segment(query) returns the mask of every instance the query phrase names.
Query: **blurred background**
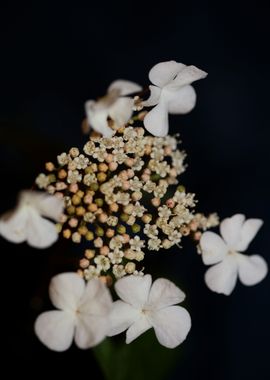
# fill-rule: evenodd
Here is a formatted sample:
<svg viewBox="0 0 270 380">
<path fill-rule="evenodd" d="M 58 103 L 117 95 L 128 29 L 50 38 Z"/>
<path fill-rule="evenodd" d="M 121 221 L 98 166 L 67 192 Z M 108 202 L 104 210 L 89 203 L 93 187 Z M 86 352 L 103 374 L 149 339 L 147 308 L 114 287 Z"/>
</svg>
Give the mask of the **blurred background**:
<svg viewBox="0 0 270 380">
<path fill-rule="evenodd" d="M 261 217 L 265 222 L 257 238 L 250 247 L 249 252 L 263 255 L 270 264 L 269 161 L 269 93 L 270 77 L 268 48 L 270 6 L 259 1 L 250 3 L 236 1 L 233 6 L 216 2 L 214 6 L 207 2 L 188 2 L 179 0 L 157 3 L 129 1 L 123 3 L 111 2 L 89 2 L 83 5 L 52 4 L 37 2 L 33 5 L 8 3 L 1 6 L 0 119 L 1 214 L 15 205 L 17 191 L 30 187 L 46 161 L 54 160 L 56 155 L 74 146 L 82 146 L 85 139 L 80 128 L 84 113 L 84 102 L 104 94 L 111 81 L 118 78 L 133 80 L 143 85 L 148 85 L 148 72 L 155 63 L 172 59 L 187 64 L 193 64 L 209 73 L 207 79 L 195 83 L 198 99 L 196 108 L 190 115 L 171 118 L 170 132 L 180 132 L 184 148 L 188 154 L 188 168 L 182 179 L 188 190 L 196 193 L 199 200 L 198 209 L 204 213 L 217 211 L 222 218 L 241 211 L 250 217 Z M 165 379 L 203 379 L 214 380 L 269 379 L 270 301 L 270 276 L 257 286 L 246 288 L 239 283 L 230 297 L 214 294 L 207 289 L 203 281 L 205 269 L 191 242 L 184 242 L 182 251 L 172 250 L 156 257 L 157 273 L 177 282 L 187 294 L 187 305 L 193 320 L 193 327 Z M 7 360 L 11 359 L 15 365 L 8 365 L 9 374 L 19 368 L 21 374 L 34 374 L 36 365 L 42 373 L 60 371 L 63 375 L 75 369 L 80 374 L 97 380 L 103 377 L 90 351 L 80 351 L 75 347 L 62 354 L 49 351 L 39 343 L 33 332 L 33 323 L 37 315 L 49 307 L 47 289 L 51 275 L 67 270 L 73 270 L 74 253 L 70 245 L 60 241 L 49 250 L 39 252 L 24 245 L 13 245 L 1 239 L 1 296 L 4 320 L 2 325 L 1 342 Z M 150 348 L 149 357 L 154 355 Z"/>
</svg>

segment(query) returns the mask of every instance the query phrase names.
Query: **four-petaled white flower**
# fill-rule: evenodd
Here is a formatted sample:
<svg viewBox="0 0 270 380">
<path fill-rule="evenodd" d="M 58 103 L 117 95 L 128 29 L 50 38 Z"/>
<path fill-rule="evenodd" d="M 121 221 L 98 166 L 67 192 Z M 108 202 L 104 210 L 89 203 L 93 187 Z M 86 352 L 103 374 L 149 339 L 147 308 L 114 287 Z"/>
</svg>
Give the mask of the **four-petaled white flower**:
<svg viewBox="0 0 270 380">
<path fill-rule="evenodd" d="M 127 123 L 131 116 L 134 103 L 133 98 L 126 96 L 142 89 L 138 84 L 124 80 L 115 80 L 109 87 L 106 95 L 98 100 L 99 101 L 90 100 L 86 102 L 85 107 L 88 123 L 94 130 L 100 133 L 105 137 L 110 137 L 114 134 L 114 130 L 109 127 L 108 122 L 108 116 L 112 119 L 118 128 L 122 127 Z"/>
<path fill-rule="evenodd" d="M 187 66 L 181 63 L 174 61 L 168 61 L 156 64 L 149 72 L 149 79 L 154 84 L 149 86 L 151 93 L 149 99 L 143 102 L 143 106 L 156 106 L 144 117 L 144 124 L 146 129 L 155 136 L 166 136 L 168 133 L 168 113 L 173 114 L 184 114 L 189 112 L 194 108 L 196 101 L 196 92 L 190 84 L 193 82 L 206 77 L 207 73 L 193 66 Z"/>
<path fill-rule="evenodd" d="M 223 239 L 215 233 L 211 232 L 204 232 L 201 238 L 200 243 L 202 254 L 202 259 L 205 265 L 209 265 L 216 264 L 208 269 L 205 275 L 205 280 L 207 285 L 212 291 L 228 295 L 232 292 L 235 286 L 238 275 L 241 282 L 245 285 L 254 285 L 263 280 L 268 271 L 266 262 L 261 256 L 257 255 L 246 256 L 239 252 L 245 251 L 257 233 L 263 222 L 261 219 L 247 219 L 245 222 L 245 216 L 241 214 L 237 214 L 229 218 L 224 219 L 220 225 L 220 231 Z"/>
<path fill-rule="evenodd" d="M 126 343 L 130 343 L 147 330 L 153 327 L 159 343 L 168 348 L 174 348 L 184 341 L 191 327 L 191 319 L 189 313 L 182 307 L 175 305 L 183 301 L 185 297 L 184 293 L 170 281 L 162 278 L 158 279 L 152 284 L 152 279 L 150 275 L 146 275 L 142 277 L 131 275 L 121 279 L 116 282 L 115 287 L 116 292 L 121 299 L 113 303 L 112 310 L 109 317 L 110 325 L 108 336 L 116 335 L 128 329 L 126 335 Z"/>
<path fill-rule="evenodd" d="M 59 351 L 63 351 L 68 349 L 72 343 L 73 337 L 77 346 L 82 349 L 86 349 L 94 346 L 98 344 L 105 338 L 107 331 L 108 314 L 112 304 L 110 293 L 104 284 L 98 279 L 92 278 L 86 283 L 77 273 L 63 273 L 52 278 L 49 289 L 50 298 L 54 306 L 59 309 L 42 313 L 37 319 L 35 323 L 35 332 L 42 343 L 52 350 Z"/>
<path fill-rule="evenodd" d="M 31 246 L 37 248 L 46 248 L 52 245 L 58 238 L 58 233 L 54 223 L 42 217 L 45 217 L 58 222 L 63 210 L 64 204 L 63 200 L 49 194 L 33 191 L 27 191 L 27 190 L 20 193 L 17 207 L 13 210 L 3 215 L 0 219 L 0 235 L 11 242 L 16 243 L 21 243 L 25 241 Z"/>
</svg>

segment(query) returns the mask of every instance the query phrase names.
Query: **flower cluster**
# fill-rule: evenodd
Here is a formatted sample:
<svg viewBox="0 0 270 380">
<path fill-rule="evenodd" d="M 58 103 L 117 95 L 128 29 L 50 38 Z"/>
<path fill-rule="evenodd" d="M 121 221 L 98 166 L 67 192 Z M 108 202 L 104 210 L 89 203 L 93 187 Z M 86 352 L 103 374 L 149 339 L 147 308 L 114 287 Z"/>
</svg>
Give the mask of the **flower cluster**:
<svg viewBox="0 0 270 380">
<path fill-rule="evenodd" d="M 65 211 L 58 226 L 64 238 L 70 239 L 76 244 L 86 239 L 88 246 L 80 263 L 80 273 L 88 280 L 94 277 L 105 276 L 110 283 L 112 278 L 120 278 L 127 274 L 142 274 L 142 263 L 146 250 L 157 251 L 163 248 L 168 249 L 181 241 L 183 235 L 188 235 L 188 225 L 194 218 L 192 210 L 195 206 L 194 194 L 184 192 L 185 188 L 180 184 L 172 194 L 170 189 L 171 185 L 178 185 L 178 178 L 185 170 L 185 153 L 179 150 L 177 138 L 168 136 L 162 138 L 146 135 L 142 127 L 131 126 L 119 129 L 117 135 L 109 138 L 93 134 L 83 148 L 83 154 L 76 148 L 71 148 L 69 152 L 60 154 L 57 159 L 58 164 L 46 163 L 46 173 L 40 173 L 36 179 L 37 187 L 65 200 Z"/>
<path fill-rule="evenodd" d="M 47 162 L 43 173 L 39 174 L 35 181 L 35 190 L 21 192 L 16 209 L 0 217 L 0 235 L 14 243 L 26 242 L 35 248 L 47 248 L 57 240 L 58 235 L 84 247 L 78 263 L 77 273 L 64 273 L 53 277 L 49 288 L 51 301 L 58 310 L 44 312 L 36 320 L 35 331 L 40 340 L 50 349 L 58 351 L 67 350 L 74 339 L 79 348 L 89 348 L 98 344 L 107 336 L 112 336 L 127 330 L 125 343 L 130 343 L 149 328 L 153 328 L 159 343 L 172 349 L 184 341 L 191 327 L 191 317 L 185 308 L 176 305 L 184 300 L 185 294 L 169 280 L 161 278 L 152 283 L 152 277 L 144 272 L 143 262 L 146 254 L 155 254 L 160 250 L 179 247 L 183 237 L 188 236 L 195 242 L 204 264 L 212 265 L 205 274 L 206 285 L 214 292 L 230 295 L 235 286 L 237 278 L 245 285 L 255 285 L 266 276 L 268 269 L 264 259 L 257 255 L 247 256 L 243 254 L 263 223 L 260 219 L 245 219 L 244 215 L 237 214 L 222 221 L 220 225 L 221 237 L 207 230 L 220 224 L 216 212 L 207 216 L 194 210 L 197 203 L 194 193 L 188 193 L 178 177 L 185 171 L 185 152 L 179 150 L 179 136 L 168 136 L 168 114 L 183 114 L 192 110 L 196 102 L 196 93 L 190 83 L 206 77 L 206 73 L 198 68 L 173 61 L 158 63 L 150 71 L 150 98 L 144 99 L 141 86 L 125 80 L 114 81 L 109 87 L 106 95 L 97 101 L 90 100 L 85 104 L 86 118 L 83 124 L 85 133 L 91 133 L 81 152 L 76 146 L 58 155 L 56 163 Z M 119 299 L 113 302 L 109 288 L 112 284 Z"/>
</svg>

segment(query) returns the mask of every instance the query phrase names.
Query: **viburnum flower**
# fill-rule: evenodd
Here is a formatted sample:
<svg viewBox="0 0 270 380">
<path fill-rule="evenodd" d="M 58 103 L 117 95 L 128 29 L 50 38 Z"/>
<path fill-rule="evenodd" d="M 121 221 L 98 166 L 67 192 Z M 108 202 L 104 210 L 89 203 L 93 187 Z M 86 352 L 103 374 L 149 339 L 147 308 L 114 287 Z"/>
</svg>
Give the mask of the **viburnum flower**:
<svg viewBox="0 0 270 380">
<path fill-rule="evenodd" d="M 173 114 L 184 114 L 189 112 L 194 108 L 196 101 L 196 94 L 194 89 L 190 84 L 193 82 L 206 77 L 207 73 L 194 66 L 187 66 L 181 63 L 174 61 L 169 61 L 156 64 L 149 72 L 149 79 L 154 84 L 149 86 L 151 93 L 149 99 L 143 102 L 143 106 L 156 106 L 144 117 L 144 124 L 146 129 L 153 135 L 162 137 L 168 135 L 168 113 Z"/>
<path fill-rule="evenodd" d="M 202 253 L 202 259 L 205 265 L 209 265 L 216 264 L 206 271 L 205 278 L 206 284 L 212 291 L 229 295 L 233 290 L 236 284 L 238 275 L 240 280 L 245 285 L 254 285 L 263 280 L 267 273 L 267 264 L 261 256 L 257 255 L 247 256 L 239 252 L 245 252 L 253 239 L 264 222 L 259 219 L 249 219 L 245 220 L 244 214 L 237 214 L 229 218 L 224 219 L 220 225 L 220 230 L 222 238 L 214 232 L 204 232 L 200 240 L 200 245 Z"/>
<path fill-rule="evenodd" d="M 3 215 L 0 220 L 0 235 L 6 239 L 14 243 L 21 243 L 25 241 L 31 246 L 37 248 L 46 248 L 52 245 L 58 238 L 58 232 L 54 223 L 42 217 L 45 217 L 59 222 L 64 206 L 63 200 L 49 194 L 33 191 L 27 191 L 27 190 L 20 193 L 17 207 L 13 210 Z"/>
<path fill-rule="evenodd" d="M 87 284 L 77 273 L 63 273 L 52 278 L 49 289 L 50 298 L 54 306 L 59 309 L 42 313 L 37 319 L 35 323 L 35 332 L 42 343 L 52 350 L 57 351 L 63 351 L 69 348 L 74 338 L 77 346 L 82 349 L 86 349 L 94 346 L 98 344 L 105 338 L 108 324 L 108 316 L 112 303 L 110 294 L 106 286 L 99 279 L 93 278 L 89 280 Z"/>
<path fill-rule="evenodd" d="M 121 299 L 113 303 L 112 310 L 110 314 L 110 328 L 107 336 L 116 335 L 128 329 L 126 335 L 126 343 L 130 343 L 140 335 L 149 329 L 153 327 L 159 343 L 168 348 L 174 348 L 184 341 L 191 327 L 191 319 L 189 314 L 182 306 L 174 306 L 185 299 L 185 294 L 169 280 L 161 278 L 152 283 L 151 275 L 139 276 L 130 275 L 121 279 L 116 282 L 115 287 L 116 292 Z"/>
<path fill-rule="evenodd" d="M 108 116 L 112 119 L 118 128 L 121 127 L 127 123 L 131 116 L 134 103 L 133 99 L 127 95 L 140 91 L 142 88 L 138 84 L 124 80 L 115 80 L 109 87 L 106 95 L 98 100 L 99 101 L 90 100 L 86 102 L 85 107 L 88 123 L 95 131 L 101 133 L 105 137 L 110 137 L 114 134 L 114 130 L 109 127 L 108 122 Z"/>
</svg>

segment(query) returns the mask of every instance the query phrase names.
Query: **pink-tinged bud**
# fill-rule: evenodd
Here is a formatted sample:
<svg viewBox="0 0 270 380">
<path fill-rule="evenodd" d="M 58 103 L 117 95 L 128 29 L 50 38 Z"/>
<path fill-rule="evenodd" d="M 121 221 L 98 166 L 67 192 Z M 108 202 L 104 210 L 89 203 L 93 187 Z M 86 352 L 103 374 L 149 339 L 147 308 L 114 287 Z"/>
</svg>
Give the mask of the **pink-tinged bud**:
<svg viewBox="0 0 270 380">
<path fill-rule="evenodd" d="M 78 185 L 76 184 L 71 184 L 69 187 L 70 192 L 75 193 L 78 191 Z"/>
<path fill-rule="evenodd" d="M 109 247 L 108 246 L 104 246 L 100 248 L 100 254 L 106 256 L 108 255 L 109 251 Z"/>
<path fill-rule="evenodd" d="M 123 191 L 124 190 L 128 190 L 130 187 L 130 183 L 128 181 L 124 181 L 122 184 Z"/>
<path fill-rule="evenodd" d="M 174 208 L 175 204 L 175 201 L 171 198 L 166 201 L 166 205 L 170 208 Z"/>
<path fill-rule="evenodd" d="M 117 169 L 118 165 L 116 162 L 113 162 L 109 163 L 109 170 L 111 171 L 115 171 Z"/>
<path fill-rule="evenodd" d="M 88 268 L 88 267 L 90 263 L 88 259 L 84 258 L 80 260 L 80 267 L 84 269 Z"/>
<path fill-rule="evenodd" d="M 160 200 L 161 199 L 156 197 L 152 199 L 151 202 L 153 205 L 153 206 L 158 207 L 159 207 L 161 202 Z"/>
<path fill-rule="evenodd" d="M 128 169 L 127 172 L 127 174 L 129 178 L 133 178 L 135 174 L 133 170 L 132 169 Z"/>
<path fill-rule="evenodd" d="M 113 161 L 113 155 L 112 154 L 108 154 L 105 160 L 106 160 L 107 163 L 112 163 Z"/>
</svg>

